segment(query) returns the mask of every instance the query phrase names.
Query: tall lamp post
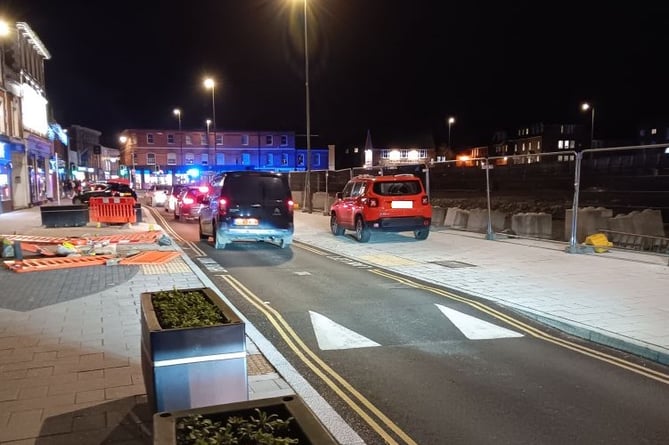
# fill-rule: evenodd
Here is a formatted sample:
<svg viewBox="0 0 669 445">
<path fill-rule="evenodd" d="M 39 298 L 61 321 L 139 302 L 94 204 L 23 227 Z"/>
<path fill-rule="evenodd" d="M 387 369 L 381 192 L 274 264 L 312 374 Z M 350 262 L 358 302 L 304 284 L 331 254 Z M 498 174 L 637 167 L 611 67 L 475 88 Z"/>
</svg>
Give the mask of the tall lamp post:
<svg viewBox="0 0 669 445">
<path fill-rule="evenodd" d="M 178 120 L 178 132 L 180 143 L 180 155 L 181 159 L 180 162 L 181 164 L 185 164 L 183 157 L 183 139 L 181 123 L 181 111 L 178 107 L 173 110 L 174 115 L 177 116 Z"/>
<path fill-rule="evenodd" d="M 214 157 L 214 166 L 216 163 L 216 124 L 215 101 L 215 83 L 213 79 L 208 77 L 204 81 L 204 85 L 207 89 L 211 89 L 212 103 L 213 135 Z"/>
<path fill-rule="evenodd" d="M 207 142 L 207 146 L 209 146 L 209 138 L 210 126 L 212 122 L 211 119 L 206 119 L 205 124 L 206 122 L 206 128 Z"/>
<path fill-rule="evenodd" d="M 307 161 L 306 167 L 307 171 L 305 182 L 305 195 L 307 212 L 312 214 L 312 205 L 310 179 L 311 173 L 311 141 L 310 118 L 310 105 L 309 82 L 309 61 L 308 38 L 308 19 L 307 0 L 303 0 L 304 10 L 303 8 L 304 18 L 304 39 L 305 61 L 305 90 L 306 112 L 306 117 Z"/>
<path fill-rule="evenodd" d="M 593 106 L 586 102 L 584 102 L 581 106 L 582 111 L 592 110 L 591 111 L 591 126 L 590 143 L 590 147 L 588 148 L 595 148 L 593 147 L 594 141 L 594 128 L 595 110 L 594 106 Z"/>
<path fill-rule="evenodd" d="M 447 121 L 448 125 L 448 147 L 451 148 L 451 128 L 453 123 L 455 123 L 455 118 L 451 116 L 452 117 L 449 117 Z"/>
</svg>

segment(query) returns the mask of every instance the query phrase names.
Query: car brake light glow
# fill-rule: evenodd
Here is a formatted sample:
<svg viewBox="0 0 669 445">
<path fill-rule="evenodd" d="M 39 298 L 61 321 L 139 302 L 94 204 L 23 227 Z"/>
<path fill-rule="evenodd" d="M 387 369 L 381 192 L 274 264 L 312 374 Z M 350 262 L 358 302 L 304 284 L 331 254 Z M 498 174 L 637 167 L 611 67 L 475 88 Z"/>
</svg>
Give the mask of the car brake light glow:
<svg viewBox="0 0 669 445">
<path fill-rule="evenodd" d="M 200 192 L 203 193 L 207 193 L 209 190 L 208 186 L 200 186 L 199 189 Z"/>
<path fill-rule="evenodd" d="M 294 204 L 295 204 L 293 200 L 291 199 L 287 201 L 288 212 L 291 213 L 294 211 Z"/>
<path fill-rule="evenodd" d="M 224 198 L 219 198 L 218 203 L 218 213 L 222 215 L 225 215 L 227 212 L 227 200 Z"/>
</svg>

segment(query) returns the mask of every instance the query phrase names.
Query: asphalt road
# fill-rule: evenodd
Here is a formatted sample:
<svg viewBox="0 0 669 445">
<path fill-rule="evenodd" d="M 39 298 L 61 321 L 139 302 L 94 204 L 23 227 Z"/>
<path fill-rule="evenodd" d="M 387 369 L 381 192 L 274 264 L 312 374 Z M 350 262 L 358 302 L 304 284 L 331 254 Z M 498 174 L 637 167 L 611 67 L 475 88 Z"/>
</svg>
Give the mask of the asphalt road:
<svg viewBox="0 0 669 445">
<path fill-rule="evenodd" d="M 210 276 L 220 289 L 369 444 L 520 444 L 667 443 L 669 436 L 669 386 L 625 368 L 625 364 L 640 361 L 548 330 L 485 302 L 458 295 L 345 258 L 298 244 L 287 250 L 261 244 L 241 244 L 221 251 L 197 240 L 197 224 L 175 222 L 172 227 L 220 265 L 222 270 Z"/>
</svg>

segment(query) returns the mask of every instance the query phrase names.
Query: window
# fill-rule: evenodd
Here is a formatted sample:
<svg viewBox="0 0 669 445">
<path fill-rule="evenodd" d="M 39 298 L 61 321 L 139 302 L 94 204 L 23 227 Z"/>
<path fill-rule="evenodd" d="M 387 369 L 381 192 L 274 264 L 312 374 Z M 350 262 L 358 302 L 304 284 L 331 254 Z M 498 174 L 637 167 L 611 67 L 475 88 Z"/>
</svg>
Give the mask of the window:
<svg viewBox="0 0 669 445">
<path fill-rule="evenodd" d="M 304 155 L 300 154 L 298 154 L 297 157 L 297 161 L 296 161 L 298 166 L 303 166 L 304 164 Z"/>
<path fill-rule="evenodd" d="M 564 141 L 562 140 L 558 140 L 558 149 L 563 149 L 564 147 Z"/>
<path fill-rule="evenodd" d="M 652 129 L 651 130 L 651 135 L 655 135 L 657 134 L 657 130 L 658 129 L 654 128 Z"/>
<path fill-rule="evenodd" d="M 185 135 L 185 143 L 188 145 L 192 145 L 192 142 L 191 135 Z"/>
<path fill-rule="evenodd" d="M 167 143 L 170 144 L 174 144 L 175 140 L 175 138 L 173 134 L 168 134 L 167 137 Z"/>
<path fill-rule="evenodd" d="M 273 136 L 271 135 L 267 135 L 265 138 L 265 144 L 268 145 L 273 145 Z"/>
<path fill-rule="evenodd" d="M 147 153 L 146 158 L 147 165 L 155 165 L 156 163 L 155 154 L 153 153 Z"/>
<path fill-rule="evenodd" d="M 251 157 L 249 153 L 247 152 L 243 152 L 241 156 L 242 165 L 250 165 L 251 163 Z"/>
<path fill-rule="evenodd" d="M 281 146 L 287 146 L 288 144 L 288 136 L 286 135 L 281 135 L 281 143 L 280 141 Z"/>
<path fill-rule="evenodd" d="M 225 163 L 225 154 L 221 152 L 217 152 L 215 156 L 216 160 L 215 159 L 216 165 L 224 165 Z"/>
<path fill-rule="evenodd" d="M 241 144 L 247 146 L 249 145 L 249 136 L 248 134 L 244 134 L 242 135 L 241 136 Z"/>
<path fill-rule="evenodd" d="M 223 135 L 216 135 L 216 145 L 223 145 Z"/>
<path fill-rule="evenodd" d="M 177 157 L 176 153 L 168 153 L 167 156 L 167 165 L 176 165 L 177 163 Z"/>
<path fill-rule="evenodd" d="M 186 153 L 185 158 L 185 164 L 188 165 L 193 165 L 194 163 L 194 154 L 192 153 Z"/>
<path fill-rule="evenodd" d="M 315 166 L 320 167 L 321 165 L 321 158 L 320 153 L 314 153 L 313 156 L 312 164 Z"/>
<path fill-rule="evenodd" d="M 200 159 L 201 166 L 202 165 L 208 165 L 208 154 L 206 153 L 202 153 Z"/>
<path fill-rule="evenodd" d="M 154 135 L 152 133 L 148 133 L 147 136 L 147 143 L 150 144 L 154 144 Z"/>
<path fill-rule="evenodd" d="M 201 145 L 206 146 L 208 143 L 207 136 L 206 134 L 202 134 L 200 135 Z"/>
<path fill-rule="evenodd" d="M 427 158 L 427 150 L 425 149 L 420 149 L 419 152 L 419 157 L 425 159 L 423 158 Z"/>
<path fill-rule="evenodd" d="M 274 164 L 274 158 L 273 153 L 268 153 L 266 156 L 266 165 L 271 166 Z"/>
<path fill-rule="evenodd" d="M 408 150 L 404 149 L 401 149 L 400 152 L 400 158 L 405 159 L 408 157 Z"/>
<path fill-rule="evenodd" d="M 288 154 L 286 153 L 282 153 L 281 156 L 281 165 L 288 165 Z"/>
<path fill-rule="evenodd" d="M 381 151 L 381 157 L 384 159 L 388 159 L 389 157 L 389 151 L 384 149 L 384 150 Z"/>
</svg>

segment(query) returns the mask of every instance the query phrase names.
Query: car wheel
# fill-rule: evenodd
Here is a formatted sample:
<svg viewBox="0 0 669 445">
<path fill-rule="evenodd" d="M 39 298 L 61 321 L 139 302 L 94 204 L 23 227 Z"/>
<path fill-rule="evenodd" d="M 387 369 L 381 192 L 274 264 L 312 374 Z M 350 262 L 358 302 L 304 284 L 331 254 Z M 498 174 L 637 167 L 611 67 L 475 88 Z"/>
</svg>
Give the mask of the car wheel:
<svg viewBox="0 0 669 445">
<path fill-rule="evenodd" d="M 330 226 L 332 234 L 336 236 L 340 236 L 344 234 L 345 231 L 343 227 L 342 227 L 338 224 L 336 215 L 334 212 L 331 216 L 330 221 Z"/>
<path fill-rule="evenodd" d="M 212 225 L 213 234 L 214 240 L 214 245 L 215 249 L 217 249 L 221 250 L 226 248 L 227 244 L 222 242 L 219 236 L 215 225 Z"/>
<path fill-rule="evenodd" d="M 426 228 L 422 229 L 414 230 L 414 235 L 416 240 L 424 240 L 428 238 L 429 232 L 429 228 Z"/>
<path fill-rule="evenodd" d="M 198 227 L 199 235 L 200 240 L 207 240 L 208 238 L 208 236 L 204 235 L 202 231 L 202 224 L 200 220 L 198 218 L 198 223 L 199 229 Z"/>
<path fill-rule="evenodd" d="M 356 217 L 355 233 L 356 231 L 356 238 L 359 242 L 364 243 L 368 242 L 371 236 L 371 232 L 364 222 L 361 216 Z"/>
</svg>

